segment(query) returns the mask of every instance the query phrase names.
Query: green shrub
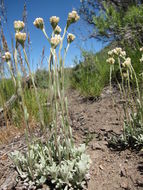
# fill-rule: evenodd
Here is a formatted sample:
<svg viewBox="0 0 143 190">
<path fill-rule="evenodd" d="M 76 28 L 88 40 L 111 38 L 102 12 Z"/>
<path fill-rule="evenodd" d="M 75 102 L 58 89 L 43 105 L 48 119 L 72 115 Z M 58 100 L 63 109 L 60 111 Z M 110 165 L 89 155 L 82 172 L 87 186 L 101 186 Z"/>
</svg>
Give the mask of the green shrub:
<svg viewBox="0 0 143 190">
<path fill-rule="evenodd" d="M 79 62 L 75 60 L 76 65 L 73 69 L 71 79 L 71 86 L 77 89 L 84 95 L 87 97 L 93 97 L 100 96 L 100 92 L 101 93 L 103 88 L 108 84 L 109 78 L 109 66 L 106 62 L 107 54 L 108 49 L 109 51 L 109 47 L 105 47 L 101 52 L 97 53 L 96 54 L 92 52 L 82 51 L 82 60 L 79 61 Z"/>
<path fill-rule="evenodd" d="M 42 88 L 48 88 L 48 80 L 49 76 L 48 75 L 48 71 L 44 69 L 43 70 L 39 69 L 38 69 L 35 74 L 35 80 L 37 87 Z"/>
</svg>

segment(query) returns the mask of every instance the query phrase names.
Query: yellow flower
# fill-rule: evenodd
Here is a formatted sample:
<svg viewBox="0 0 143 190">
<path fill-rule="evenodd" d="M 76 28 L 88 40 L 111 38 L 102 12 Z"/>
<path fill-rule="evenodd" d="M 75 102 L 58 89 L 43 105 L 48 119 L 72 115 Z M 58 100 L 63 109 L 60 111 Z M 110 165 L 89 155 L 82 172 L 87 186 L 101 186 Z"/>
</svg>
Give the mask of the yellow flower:
<svg viewBox="0 0 143 190">
<path fill-rule="evenodd" d="M 62 30 L 61 29 L 58 25 L 57 25 L 54 31 L 55 34 L 60 34 Z"/>
<path fill-rule="evenodd" d="M 59 22 L 60 18 L 56 16 L 52 16 L 51 18 L 50 16 L 50 22 L 53 28 L 54 29 L 55 29 Z"/>
<path fill-rule="evenodd" d="M 18 32 L 22 30 L 25 26 L 24 22 L 22 21 L 14 21 L 14 28 L 16 32 Z"/>
<path fill-rule="evenodd" d="M 55 49 L 61 41 L 61 36 L 59 35 L 55 35 L 55 36 L 51 38 L 51 46 Z"/>
<path fill-rule="evenodd" d="M 4 56 L 3 57 L 6 61 L 7 62 L 11 60 L 11 56 L 10 52 L 5 52 Z"/>
<path fill-rule="evenodd" d="M 26 33 L 17 32 L 15 35 L 15 37 L 16 41 L 22 45 L 23 46 L 25 42 L 26 38 Z"/>
<path fill-rule="evenodd" d="M 43 18 L 36 18 L 34 22 L 33 23 L 36 28 L 43 30 L 44 26 L 44 23 Z"/>
<path fill-rule="evenodd" d="M 67 42 L 70 43 L 74 41 L 75 37 L 76 36 L 71 33 L 70 32 L 67 36 Z"/>
<path fill-rule="evenodd" d="M 73 11 L 68 14 L 67 24 L 68 26 L 73 23 L 77 22 L 80 18 L 76 11 Z"/>
<path fill-rule="evenodd" d="M 112 65 L 115 63 L 115 59 L 113 58 L 109 58 L 105 61 L 108 63 Z"/>
</svg>

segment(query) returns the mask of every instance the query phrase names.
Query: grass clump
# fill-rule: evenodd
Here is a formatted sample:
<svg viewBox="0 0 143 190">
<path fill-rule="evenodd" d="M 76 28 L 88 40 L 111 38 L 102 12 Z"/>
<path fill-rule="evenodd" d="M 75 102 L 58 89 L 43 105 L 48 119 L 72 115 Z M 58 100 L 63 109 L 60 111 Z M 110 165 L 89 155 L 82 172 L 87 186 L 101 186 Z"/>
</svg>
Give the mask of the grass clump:
<svg viewBox="0 0 143 190">
<path fill-rule="evenodd" d="M 47 70 L 45 69 L 41 70 L 43 69 L 38 69 L 35 74 L 35 79 L 36 85 L 38 88 L 47 89 L 48 87 L 48 81 L 49 75 Z"/>
<path fill-rule="evenodd" d="M 107 52 L 108 52 L 110 47 L 107 47 L 98 53 L 88 52 L 83 50 L 82 53 L 82 59 L 78 62 L 79 61 L 75 60 L 76 65 L 73 69 L 71 79 L 71 83 L 72 87 L 77 89 L 81 92 L 80 93 L 87 97 L 99 97 L 104 87 L 108 84 L 109 78 L 109 67 L 106 63 L 107 56 Z"/>
</svg>

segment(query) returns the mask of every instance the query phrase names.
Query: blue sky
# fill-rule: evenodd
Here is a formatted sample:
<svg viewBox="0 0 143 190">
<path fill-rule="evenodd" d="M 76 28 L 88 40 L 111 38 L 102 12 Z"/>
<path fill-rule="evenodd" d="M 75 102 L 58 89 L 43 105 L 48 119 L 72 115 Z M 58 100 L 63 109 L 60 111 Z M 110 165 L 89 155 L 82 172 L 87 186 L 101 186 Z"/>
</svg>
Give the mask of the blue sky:
<svg viewBox="0 0 143 190">
<path fill-rule="evenodd" d="M 42 17 L 44 19 L 47 33 L 51 35 L 51 27 L 49 22 L 49 18 L 52 16 L 59 16 L 60 18 L 60 22 L 59 24 L 63 30 L 65 25 L 68 13 L 72 11 L 73 9 L 77 9 L 80 5 L 80 0 L 26 0 L 28 1 L 22 0 L 5 0 L 5 4 L 7 12 L 7 16 L 9 28 L 10 30 L 8 31 L 6 26 L 4 31 L 9 44 L 10 42 L 10 37 L 9 33 L 10 33 L 14 34 L 13 25 L 14 20 L 20 20 L 22 19 L 22 15 L 24 2 L 26 2 L 28 15 L 28 27 L 30 34 L 30 38 L 32 43 L 31 46 L 31 66 L 32 66 L 34 70 L 39 62 L 42 49 L 44 45 L 46 48 L 45 55 L 48 56 L 49 50 L 49 46 L 42 33 L 42 32 L 34 27 L 33 24 L 34 19 L 38 17 Z M 66 60 L 66 66 L 70 66 L 73 65 L 73 60 L 75 56 L 80 57 L 80 52 L 79 47 L 85 48 L 87 50 L 93 49 L 95 51 L 99 51 L 102 47 L 103 49 L 104 44 L 93 39 L 85 41 L 82 40 L 80 36 L 81 30 L 83 34 L 86 34 L 88 30 L 87 31 L 88 27 L 81 19 L 79 22 L 70 26 L 68 32 L 74 32 L 74 33 L 77 37 L 75 41 L 70 47 Z"/>
</svg>

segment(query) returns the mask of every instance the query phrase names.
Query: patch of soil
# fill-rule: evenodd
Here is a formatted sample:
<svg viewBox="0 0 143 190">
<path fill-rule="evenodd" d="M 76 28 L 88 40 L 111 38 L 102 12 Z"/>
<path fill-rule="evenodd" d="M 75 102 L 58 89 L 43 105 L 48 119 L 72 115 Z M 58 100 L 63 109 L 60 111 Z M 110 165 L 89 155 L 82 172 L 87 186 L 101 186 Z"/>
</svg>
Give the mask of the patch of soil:
<svg viewBox="0 0 143 190">
<path fill-rule="evenodd" d="M 123 101 L 120 98 L 119 93 L 115 88 L 111 95 L 109 88 L 108 87 L 103 90 L 100 98 L 95 101 L 92 99 L 88 100 L 81 96 L 80 96 L 78 92 L 70 89 L 67 93 L 69 104 L 69 109 L 70 123 L 73 129 L 73 134 L 76 144 L 84 143 L 83 142 L 87 144 L 87 151 L 90 156 L 92 160 L 92 164 L 90 170 L 91 178 L 88 184 L 88 190 L 120 190 L 124 189 L 129 190 L 143 190 L 143 152 L 134 152 L 129 150 L 121 151 L 113 151 L 107 147 L 107 141 L 113 133 L 119 134 L 122 132 L 123 118 L 123 114 L 122 105 Z M 27 147 L 23 136 L 19 137 L 15 137 L 12 142 L 4 146 L 4 145 L 0 147 L 0 190 L 25 189 L 29 189 L 23 184 L 17 184 L 16 180 L 17 174 L 14 170 L 11 162 L 8 157 L 8 153 L 14 150 L 23 150 Z M 43 189 L 50 189 L 47 187 L 43 187 Z M 115 101 L 113 104 L 113 96 Z"/>
<path fill-rule="evenodd" d="M 91 171 L 90 169 L 91 178 L 88 185 L 88 190 L 120 190 L 124 189 L 129 190 L 139 190 L 143 189 L 143 152 L 134 152 L 130 150 L 120 151 L 113 151 L 107 147 L 107 139 L 109 139 L 112 134 L 119 134 L 122 132 L 123 122 L 123 115 L 122 104 L 123 102 L 120 97 L 119 93 L 115 88 L 111 95 L 109 88 L 110 87 L 106 87 L 103 91 L 99 100 L 95 101 L 86 100 L 75 91 L 68 93 L 69 106 L 69 110 L 71 120 L 71 124 L 73 129 L 73 135 L 77 143 L 81 143 L 84 142 L 88 144 L 88 149 L 87 150 L 92 160 Z"/>
</svg>

